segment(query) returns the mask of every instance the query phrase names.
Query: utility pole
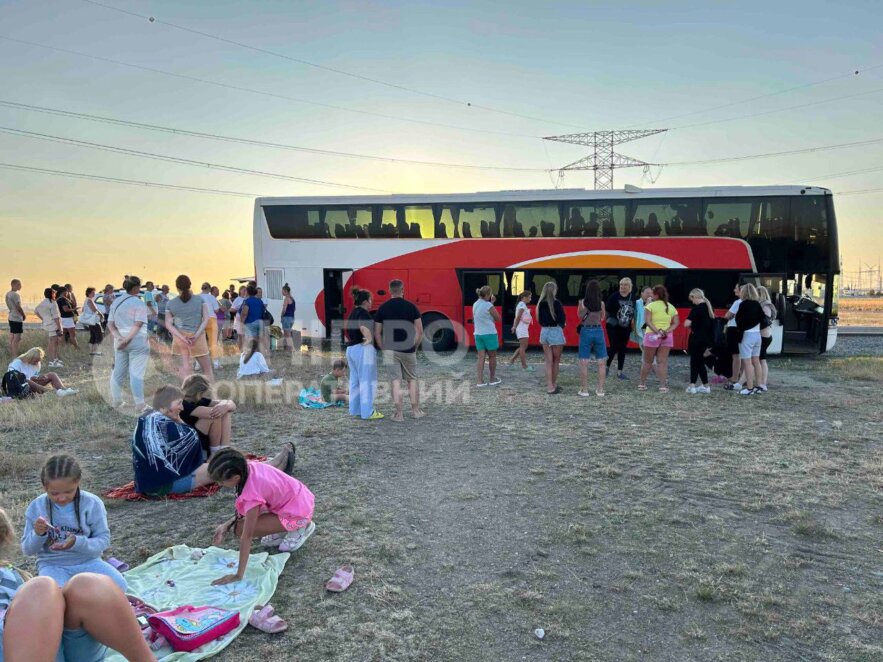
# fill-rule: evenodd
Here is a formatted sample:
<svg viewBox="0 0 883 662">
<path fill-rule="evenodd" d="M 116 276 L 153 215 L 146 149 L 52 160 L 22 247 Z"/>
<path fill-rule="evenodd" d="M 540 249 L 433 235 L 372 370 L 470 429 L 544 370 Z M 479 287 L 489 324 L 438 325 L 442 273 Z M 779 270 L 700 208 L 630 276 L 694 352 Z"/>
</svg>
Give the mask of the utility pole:
<svg viewBox="0 0 883 662">
<path fill-rule="evenodd" d="M 650 130 L 612 130 L 544 137 L 547 140 L 592 147 L 592 154 L 560 168 L 559 172 L 570 170 L 594 170 L 594 190 L 613 190 L 614 169 L 629 167 L 654 165 L 615 152 L 613 146 L 667 131 L 667 129 L 654 129 Z"/>
</svg>

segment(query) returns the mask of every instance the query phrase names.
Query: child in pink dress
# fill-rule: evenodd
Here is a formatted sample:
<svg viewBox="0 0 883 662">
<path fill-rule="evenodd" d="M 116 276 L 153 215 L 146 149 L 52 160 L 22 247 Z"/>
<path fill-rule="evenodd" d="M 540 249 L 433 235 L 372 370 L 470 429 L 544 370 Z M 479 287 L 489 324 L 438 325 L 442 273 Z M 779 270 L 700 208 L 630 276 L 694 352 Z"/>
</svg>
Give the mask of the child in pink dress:
<svg viewBox="0 0 883 662">
<path fill-rule="evenodd" d="M 235 534 L 240 537 L 240 552 L 237 572 L 214 581 L 215 586 L 242 580 L 246 569 L 253 538 L 261 537 L 264 544 L 278 546 L 279 550 L 285 552 L 298 549 L 315 530 L 315 525 L 312 521 L 314 506 L 314 494 L 299 481 L 269 464 L 260 462 L 248 462 L 242 453 L 232 447 L 225 447 L 214 455 L 209 463 L 208 470 L 210 478 L 222 486 L 235 488 L 237 496 L 235 503 L 236 515 L 216 528 L 213 543 L 217 545 L 221 544 L 229 530 L 233 529 Z"/>
</svg>

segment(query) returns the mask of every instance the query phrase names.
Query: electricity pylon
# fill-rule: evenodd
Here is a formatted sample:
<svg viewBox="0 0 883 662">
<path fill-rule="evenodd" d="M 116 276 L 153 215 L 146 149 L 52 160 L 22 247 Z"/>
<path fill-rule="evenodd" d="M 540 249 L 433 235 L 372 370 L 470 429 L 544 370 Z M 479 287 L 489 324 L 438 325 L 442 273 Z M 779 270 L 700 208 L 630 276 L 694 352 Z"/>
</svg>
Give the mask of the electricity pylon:
<svg viewBox="0 0 883 662">
<path fill-rule="evenodd" d="M 652 130 L 620 130 L 600 131 L 544 137 L 545 140 L 561 142 L 586 146 L 593 149 L 593 154 L 562 167 L 558 171 L 577 170 L 594 170 L 594 190 L 609 190 L 613 188 L 613 171 L 618 168 L 654 165 L 614 152 L 614 146 L 620 144 L 667 131 L 667 129 L 654 129 Z"/>
</svg>

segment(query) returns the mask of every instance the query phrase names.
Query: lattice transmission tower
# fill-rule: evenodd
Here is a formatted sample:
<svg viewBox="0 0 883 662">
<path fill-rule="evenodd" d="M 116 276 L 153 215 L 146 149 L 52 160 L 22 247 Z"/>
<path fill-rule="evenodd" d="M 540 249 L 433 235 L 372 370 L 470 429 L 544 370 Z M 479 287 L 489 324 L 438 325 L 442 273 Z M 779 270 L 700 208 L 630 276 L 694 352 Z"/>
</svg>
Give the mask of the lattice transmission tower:
<svg viewBox="0 0 883 662">
<path fill-rule="evenodd" d="M 613 146 L 667 131 L 667 129 L 654 129 L 650 130 L 616 130 L 581 133 L 544 137 L 547 140 L 586 146 L 594 149 L 592 154 L 560 168 L 559 172 L 570 170 L 594 170 L 594 190 L 608 190 L 613 189 L 614 169 L 629 167 L 654 165 L 615 152 Z"/>
</svg>

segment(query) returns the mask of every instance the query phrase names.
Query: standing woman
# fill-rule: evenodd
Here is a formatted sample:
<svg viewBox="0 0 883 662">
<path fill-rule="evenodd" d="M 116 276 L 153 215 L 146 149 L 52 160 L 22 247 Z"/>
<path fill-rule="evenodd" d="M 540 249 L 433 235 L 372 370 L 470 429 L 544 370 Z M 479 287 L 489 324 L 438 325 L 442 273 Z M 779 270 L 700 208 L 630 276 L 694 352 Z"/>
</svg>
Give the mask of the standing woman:
<svg viewBox="0 0 883 662">
<path fill-rule="evenodd" d="M 48 335 L 46 356 L 48 360 L 48 367 L 57 368 L 64 367 L 63 363 L 58 357 L 58 350 L 59 342 L 63 334 L 59 310 L 56 300 L 56 290 L 50 287 L 44 290 L 44 299 L 36 306 L 34 311 L 40 320 L 42 328 Z"/>
<path fill-rule="evenodd" d="M 111 284 L 107 284 L 103 290 L 103 297 L 102 304 L 104 308 L 104 318 L 103 327 L 106 333 L 107 329 L 110 308 L 115 298 L 114 288 Z"/>
<path fill-rule="evenodd" d="M 172 354 L 180 357 L 179 376 L 183 382 L 192 372 L 193 359 L 196 359 L 203 373 L 209 381 L 213 381 L 213 373 L 205 331 L 211 317 L 205 301 L 199 296 L 194 296 L 190 278 L 185 275 L 179 275 L 174 283 L 179 293 L 178 297 L 169 301 L 166 307 L 167 326 L 173 337 Z"/>
<path fill-rule="evenodd" d="M 610 348 L 606 363 L 608 372 L 615 356 L 617 361 L 619 379 L 629 379 L 623 372 L 626 348 L 631 334 L 635 326 L 635 310 L 636 304 L 632 296 L 632 280 L 626 276 L 619 281 L 619 290 L 609 297 L 606 304 L 606 327 Z"/>
<path fill-rule="evenodd" d="M 738 331 L 735 319 L 742 301 L 741 296 L 741 288 L 738 282 L 734 286 L 735 300 L 724 317 L 727 321 L 726 328 L 726 337 L 728 349 L 732 359 L 732 373 L 728 383 L 723 387 L 728 390 L 741 390 L 741 363 L 739 349 L 739 343 L 740 335 Z"/>
<path fill-rule="evenodd" d="M 696 288 L 690 291 L 689 298 L 693 307 L 683 326 L 691 331 L 688 343 L 688 353 L 690 357 L 690 386 L 686 389 L 689 394 L 704 393 L 710 393 L 705 356 L 713 344 L 714 338 L 714 310 L 701 289 Z M 701 386 L 697 383 L 701 378 Z"/>
<path fill-rule="evenodd" d="M 768 326 L 761 329 L 761 349 L 760 356 L 761 372 L 756 377 L 758 383 L 757 388 L 764 392 L 767 392 L 768 374 L 769 369 L 766 356 L 768 347 L 772 344 L 773 323 L 777 316 L 777 310 L 772 302 L 770 294 L 767 288 L 763 286 L 758 286 L 759 301 L 765 316 L 765 323 L 768 322 Z"/>
<path fill-rule="evenodd" d="M 520 358 L 522 369 L 533 372 L 535 369 L 527 364 L 526 353 L 529 343 L 529 335 L 530 327 L 533 322 L 533 317 L 528 306 L 531 302 L 533 296 L 531 291 L 525 290 L 519 295 L 519 302 L 516 307 L 512 330 L 519 342 L 519 347 L 515 351 L 512 356 L 509 363 L 513 365 L 516 359 Z"/>
<path fill-rule="evenodd" d="M 489 284 L 476 289 L 477 299 L 473 306 L 474 340 L 477 353 L 476 373 L 477 377 L 476 387 L 501 384 L 501 379 L 496 377 L 497 353 L 499 346 L 499 340 L 496 325 L 500 320 L 500 315 L 494 306 L 495 297 Z M 487 357 L 489 376 L 489 381 L 484 382 L 484 371 L 485 357 Z"/>
<path fill-rule="evenodd" d="M 558 287 L 556 281 L 547 281 L 543 286 L 536 308 L 538 318 L 541 328 L 540 339 L 544 353 L 548 394 L 559 394 L 561 390 L 557 383 L 560 370 L 560 362 L 565 342 L 563 330 L 566 323 L 566 317 L 563 307 L 557 297 Z"/>
<path fill-rule="evenodd" d="M 70 298 L 70 294 L 65 287 L 57 289 L 57 297 L 56 302 L 58 306 L 60 314 L 64 337 L 64 342 L 73 345 L 74 349 L 79 349 L 76 335 L 75 308 Z"/>
<path fill-rule="evenodd" d="M 349 413 L 353 416 L 359 416 L 364 420 L 378 420 L 385 417 L 374 408 L 374 399 L 376 392 L 377 380 L 376 351 L 373 340 L 374 322 L 370 312 L 372 298 L 369 291 L 354 288 L 352 292 L 354 307 L 345 324 L 347 339 L 346 356 L 350 372 L 349 389 L 350 396 Z"/>
<path fill-rule="evenodd" d="M 232 317 L 233 313 L 231 312 L 232 304 L 229 290 L 225 290 L 219 302 L 221 311 L 223 314 L 223 320 L 219 320 L 223 340 L 229 340 L 232 334 Z"/>
<path fill-rule="evenodd" d="M 579 362 L 581 387 L 577 395 L 584 397 L 589 397 L 587 384 L 588 380 L 588 367 L 590 360 L 595 359 L 598 364 L 598 386 L 595 394 L 602 398 L 605 394 L 604 389 L 607 367 L 604 362 L 606 358 L 609 362 L 601 321 L 606 318 L 605 304 L 602 300 L 600 286 L 597 280 L 593 279 L 587 283 L 584 297 L 578 304 L 578 315 L 581 323 L 579 338 Z M 632 286 L 629 280 L 629 291 Z"/>
<path fill-rule="evenodd" d="M 229 300 L 226 306 L 218 286 L 211 286 L 211 294 L 217 303 L 218 307 L 215 312 L 217 337 L 217 341 L 220 355 L 223 356 L 224 352 L 223 353 L 224 328 L 226 320 L 228 319 L 227 312 L 229 308 Z"/>
<path fill-rule="evenodd" d="M 673 345 L 673 333 L 679 324 L 679 318 L 675 307 L 668 302 L 668 294 L 666 288 L 662 285 L 656 285 L 653 289 L 653 301 L 645 306 L 645 327 L 643 359 L 638 389 L 643 391 L 647 389 L 646 384 L 646 379 L 652 368 L 654 357 L 657 361 L 656 372 L 660 384 L 659 388 L 660 392 L 667 392 L 668 355 Z"/>
<path fill-rule="evenodd" d="M 147 328 L 148 318 L 148 309 L 140 297 L 141 281 L 137 276 L 127 276 L 123 283 L 124 293 L 115 299 L 110 307 L 107 320 L 107 328 L 114 339 L 114 366 L 110 381 L 110 390 L 113 407 L 122 405 L 122 388 L 124 379 L 128 375 L 135 408 L 140 410 L 144 408 L 144 381 L 149 355 L 149 348 Z"/>
<path fill-rule="evenodd" d="M 282 286 L 282 292 L 283 300 L 282 304 L 281 323 L 283 332 L 284 344 L 285 349 L 295 350 L 292 335 L 296 305 L 291 293 L 291 289 L 287 282 Z"/>
<path fill-rule="evenodd" d="M 753 395 L 764 392 L 755 387 L 756 383 L 755 378 L 761 376 L 762 367 L 760 362 L 761 340 L 761 330 L 765 325 L 763 310 L 758 300 L 759 296 L 756 287 L 752 284 L 743 284 L 740 291 L 741 303 L 735 316 L 736 328 L 740 335 L 739 346 L 739 354 L 742 370 L 745 380 L 744 387 L 739 391 L 740 395 Z"/>
<path fill-rule="evenodd" d="M 240 352 L 243 352 L 244 342 L 244 329 L 240 310 L 248 295 L 247 291 L 247 287 L 243 285 L 238 289 L 238 296 L 232 301 L 231 310 L 234 314 L 233 324 L 233 328 L 237 336 L 237 342 Z"/>
<path fill-rule="evenodd" d="M 90 356 L 101 355 L 100 349 L 100 345 L 103 339 L 101 324 L 103 316 L 99 310 L 95 302 L 96 289 L 93 287 L 88 287 L 85 292 L 85 298 L 81 320 L 84 325 L 88 328 L 90 335 Z"/>
</svg>

